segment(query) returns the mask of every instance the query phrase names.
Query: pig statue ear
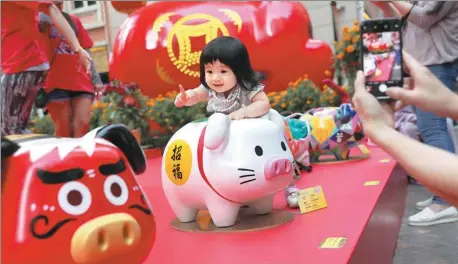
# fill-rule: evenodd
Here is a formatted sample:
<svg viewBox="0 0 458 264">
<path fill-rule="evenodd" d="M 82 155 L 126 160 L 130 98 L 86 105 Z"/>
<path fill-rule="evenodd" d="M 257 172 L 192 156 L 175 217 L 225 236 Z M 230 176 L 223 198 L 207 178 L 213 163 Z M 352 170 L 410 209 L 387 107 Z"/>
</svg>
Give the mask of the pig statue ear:
<svg viewBox="0 0 458 264">
<path fill-rule="evenodd" d="M 268 113 L 260 117 L 260 118 L 267 119 L 273 122 L 279 126 L 281 130 L 281 131 L 285 131 L 286 128 L 285 123 L 283 116 L 279 114 L 276 110 L 272 109 L 270 109 Z"/>
<path fill-rule="evenodd" d="M 220 113 L 215 113 L 209 117 L 204 138 L 204 145 L 207 149 L 211 150 L 215 150 L 223 145 L 223 144 L 227 138 L 231 121 L 228 115 Z"/>
<path fill-rule="evenodd" d="M 14 143 L 14 142 L 2 137 L 1 140 L 1 157 L 2 169 L 3 167 L 3 161 L 8 157 L 13 155 L 20 147 L 18 144 Z"/>
<path fill-rule="evenodd" d="M 137 140 L 127 127 L 123 125 L 118 125 L 115 124 L 102 127 L 97 130 L 95 136 L 97 138 L 102 138 L 108 141 L 113 144 L 121 150 L 124 154 L 133 170 L 137 174 L 142 174 L 146 169 L 146 160 L 145 155 L 140 145 Z"/>
</svg>

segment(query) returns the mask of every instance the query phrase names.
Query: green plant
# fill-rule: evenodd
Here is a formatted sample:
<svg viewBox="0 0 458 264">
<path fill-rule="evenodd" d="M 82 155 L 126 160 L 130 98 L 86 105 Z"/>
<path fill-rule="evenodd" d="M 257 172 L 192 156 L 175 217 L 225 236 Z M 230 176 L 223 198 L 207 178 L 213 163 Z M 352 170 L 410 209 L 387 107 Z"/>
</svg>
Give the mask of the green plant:
<svg viewBox="0 0 458 264">
<path fill-rule="evenodd" d="M 101 109 L 97 108 L 99 112 L 93 118 L 93 123 L 98 125 L 103 124 L 125 124 L 130 130 L 141 129 L 142 135 L 147 135 L 149 132 L 149 123 L 148 121 L 151 117 L 151 110 L 148 104 L 148 97 L 144 96 L 135 85 L 126 85 L 119 87 L 114 91 L 111 91 L 104 95 L 100 102 L 101 106 Z"/>
<path fill-rule="evenodd" d="M 326 86 L 322 89 L 319 88 L 311 81 L 305 76 L 290 84 L 290 85 L 286 90 L 279 92 L 273 92 L 268 94 L 271 105 L 271 107 L 281 113 L 281 112 L 304 113 L 311 109 L 319 107 L 332 106 L 340 105 L 340 97 L 332 90 Z"/>
<path fill-rule="evenodd" d="M 354 89 L 354 82 L 356 78 L 356 74 L 359 69 L 360 71 L 360 38 L 359 21 L 355 20 L 352 27 L 345 26 L 343 29 L 342 40 L 335 43 L 335 49 L 336 53 L 334 61 L 334 68 L 337 75 L 343 76 L 347 79 L 348 83 L 348 91 L 352 96 Z"/>
<path fill-rule="evenodd" d="M 39 110 L 37 108 L 33 107 L 30 118 L 29 124 L 29 128 L 33 133 L 40 134 L 54 135 L 55 129 L 54 125 L 50 116 L 48 115 L 43 115 L 39 114 Z"/>
<path fill-rule="evenodd" d="M 163 128 L 165 133 L 172 134 L 176 132 L 180 128 L 186 124 L 193 121 L 197 119 L 203 118 L 208 116 L 206 109 L 206 103 L 204 102 L 199 103 L 190 107 L 177 108 L 174 103 L 175 98 L 177 94 L 176 92 L 170 92 L 163 96 L 161 95 L 156 98 L 150 99 L 149 104 L 152 108 L 152 119 L 156 122 Z"/>
</svg>

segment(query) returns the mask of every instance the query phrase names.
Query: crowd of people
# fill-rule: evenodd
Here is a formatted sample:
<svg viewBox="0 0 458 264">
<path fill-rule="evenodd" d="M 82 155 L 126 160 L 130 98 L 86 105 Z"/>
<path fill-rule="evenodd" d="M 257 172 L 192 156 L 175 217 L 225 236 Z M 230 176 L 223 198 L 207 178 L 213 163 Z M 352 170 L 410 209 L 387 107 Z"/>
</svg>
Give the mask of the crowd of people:
<svg viewBox="0 0 458 264">
<path fill-rule="evenodd" d="M 91 105 L 96 90 L 102 89 L 102 83 L 96 71 L 88 49 L 92 47 L 93 43 L 78 17 L 62 12 L 62 1 L 42 1 L 8 1 L 2 3 L 1 13 L 2 33 L 2 70 L 3 74 L 1 79 L 2 89 L 2 135 L 17 134 L 27 134 L 29 119 L 34 103 L 38 102 L 49 111 L 56 129 L 56 136 L 68 137 L 85 135 L 89 127 Z"/>
</svg>

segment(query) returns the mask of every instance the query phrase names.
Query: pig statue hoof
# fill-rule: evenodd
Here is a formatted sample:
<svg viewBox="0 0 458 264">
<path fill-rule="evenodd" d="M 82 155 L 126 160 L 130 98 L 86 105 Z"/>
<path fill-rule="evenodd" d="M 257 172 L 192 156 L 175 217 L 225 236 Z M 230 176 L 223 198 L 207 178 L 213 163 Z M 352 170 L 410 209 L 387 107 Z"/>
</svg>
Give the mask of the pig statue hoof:
<svg viewBox="0 0 458 264">
<path fill-rule="evenodd" d="M 217 113 L 211 116 L 206 120 L 189 123 L 176 132 L 169 141 L 164 151 L 161 174 L 164 193 L 174 213 L 182 223 L 196 220 L 198 210 L 207 210 L 213 222 L 216 227 L 227 227 L 235 225 L 241 207 L 247 205 L 258 215 L 268 214 L 272 211 L 273 197 L 276 193 L 284 189 L 290 184 L 294 177 L 293 166 L 293 156 L 283 134 L 283 130 L 276 122 L 266 118 L 236 120 L 232 121 L 226 115 Z"/>
</svg>

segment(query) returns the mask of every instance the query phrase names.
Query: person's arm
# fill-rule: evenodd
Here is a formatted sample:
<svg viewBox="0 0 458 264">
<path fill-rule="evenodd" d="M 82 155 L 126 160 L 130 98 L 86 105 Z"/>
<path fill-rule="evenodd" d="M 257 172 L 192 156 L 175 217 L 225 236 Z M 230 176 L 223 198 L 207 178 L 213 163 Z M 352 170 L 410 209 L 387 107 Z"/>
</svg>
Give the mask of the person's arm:
<svg viewBox="0 0 458 264">
<path fill-rule="evenodd" d="M 209 94 L 208 95 L 208 90 L 202 85 L 201 85 L 196 88 L 187 90 L 186 93 L 188 96 L 189 100 L 186 104 L 186 106 L 191 106 L 200 102 L 202 102 L 208 100 Z"/>
<path fill-rule="evenodd" d="M 383 13 L 385 17 L 390 17 L 401 18 L 403 17 L 396 8 L 396 7 L 389 2 L 385 1 L 374 1 L 373 3 L 379 7 L 379 8 Z"/>
<path fill-rule="evenodd" d="M 403 17 L 409 14 L 407 18 L 408 21 L 418 26 L 419 27 L 427 29 L 433 26 L 443 18 L 450 12 L 454 10 L 455 1 L 427 1 L 424 7 L 417 6 L 407 2 L 401 1 L 391 1 L 391 3 L 398 11 Z"/>
<path fill-rule="evenodd" d="M 103 84 L 101 80 L 100 76 L 96 70 L 94 60 L 92 60 L 91 63 L 90 68 L 91 66 L 91 71 L 90 76 L 91 74 L 91 80 L 93 85 L 102 84 Z M 88 49 L 85 50 L 89 53 L 90 53 L 90 50 Z"/>
<path fill-rule="evenodd" d="M 440 149 L 432 147 L 412 139 L 390 128 L 386 127 L 371 134 L 371 139 L 380 147 L 390 155 L 405 169 L 407 173 L 429 188 L 433 191 L 442 190 L 438 193 L 446 200 L 451 202 L 458 207 L 458 156 Z"/>
<path fill-rule="evenodd" d="M 244 108 L 245 114 L 246 117 L 251 118 L 258 117 L 263 115 L 269 112 L 270 108 L 270 104 L 269 99 L 265 93 L 266 92 L 260 91 L 251 99 L 252 103 Z"/>
<path fill-rule="evenodd" d="M 56 28 L 62 35 L 68 44 L 69 44 L 73 51 L 75 51 L 79 53 L 83 49 L 80 44 L 77 37 L 74 32 L 72 28 L 62 14 L 60 10 L 55 4 L 49 6 L 49 14 L 51 18 L 53 24 Z"/>
</svg>

